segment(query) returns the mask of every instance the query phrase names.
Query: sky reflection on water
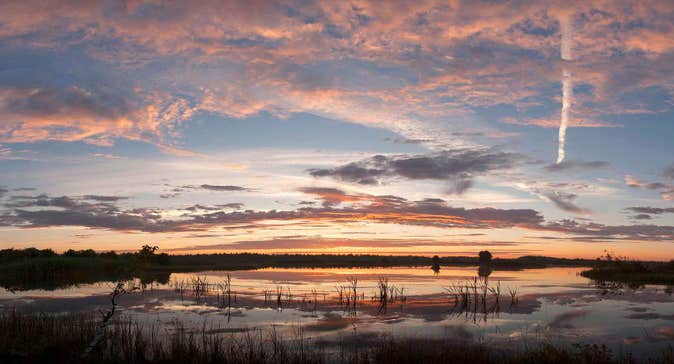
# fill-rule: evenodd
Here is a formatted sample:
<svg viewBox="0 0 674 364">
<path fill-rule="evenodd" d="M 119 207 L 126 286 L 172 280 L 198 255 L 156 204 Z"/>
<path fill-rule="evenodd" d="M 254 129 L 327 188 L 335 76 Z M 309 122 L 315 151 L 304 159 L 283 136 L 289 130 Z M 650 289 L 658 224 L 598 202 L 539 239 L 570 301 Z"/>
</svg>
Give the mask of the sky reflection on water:
<svg viewBox="0 0 674 364">
<path fill-rule="evenodd" d="M 486 293 L 487 299 L 478 305 L 461 308 L 448 291 L 449 287 L 470 281 L 477 271 L 475 267 L 443 268 L 436 274 L 428 268 L 314 269 L 268 269 L 229 272 L 219 271 L 171 274 L 170 283 L 149 285 L 144 291 L 125 296 L 120 300 L 122 311 L 119 320 L 131 320 L 172 330 L 178 325 L 194 329 L 206 328 L 211 334 L 230 335 L 267 330 L 273 326 L 281 334 L 294 335 L 300 326 L 305 336 L 326 343 L 341 341 L 354 334 L 374 337 L 384 334 L 398 337 L 497 342 L 504 341 L 518 345 L 537 340 L 565 343 L 605 343 L 617 352 L 632 352 L 638 356 L 653 350 L 674 344 L 674 297 L 663 287 L 653 286 L 607 290 L 598 288 L 589 280 L 579 275 L 583 268 L 553 268 L 512 271 L 494 271 L 488 278 L 489 287 L 501 286 L 498 301 L 493 290 Z M 34 312 L 95 312 L 109 304 L 107 295 L 113 283 L 105 282 L 51 291 L 32 290 L 13 293 L 0 289 L 0 308 Z M 389 303 L 383 310 L 376 295 L 379 277 L 387 277 L 390 285 L 402 290 L 397 300 Z M 355 308 L 338 303 L 338 287 L 346 285 L 349 278 L 357 278 L 358 301 Z M 188 287 L 182 296 L 175 290 L 177 281 L 188 284 L 196 276 L 208 281 L 211 291 L 203 297 L 196 298 Z M 228 273 L 232 279 L 232 304 L 228 309 L 218 300 L 217 283 L 223 282 Z M 278 288 L 284 293 L 279 307 L 276 294 Z M 512 302 L 509 292 L 517 290 L 516 303 Z"/>
</svg>

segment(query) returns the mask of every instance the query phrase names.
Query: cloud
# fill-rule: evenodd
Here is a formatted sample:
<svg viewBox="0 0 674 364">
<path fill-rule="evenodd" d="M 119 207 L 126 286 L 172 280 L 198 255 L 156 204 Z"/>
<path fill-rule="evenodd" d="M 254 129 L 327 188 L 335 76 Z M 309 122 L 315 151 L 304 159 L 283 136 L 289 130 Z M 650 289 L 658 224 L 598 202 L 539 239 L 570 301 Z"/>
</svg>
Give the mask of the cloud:
<svg viewBox="0 0 674 364">
<path fill-rule="evenodd" d="M 91 155 L 98 158 L 113 159 L 123 159 L 121 158 L 123 157 L 112 154 L 104 153 L 95 153 Z"/>
<path fill-rule="evenodd" d="M 164 184 L 164 186 L 168 188 L 158 196 L 163 199 L 168 199 L 177 197 L 181 195 L 184 191 L 202 190 L 218 192 L 248 192 L 252 191 L 252 189 L 244 187 L 232 185 L 215 185 L 211 184 L 191 185 L 173 186 L 169 184 Z"/>
<path fill-rule="evenodd" d="M 551 164 L 544 167 L 547 171 L 554 172 L 562 171 L 579 170 L 592 170 L 604 168 L 608 167 L 610 164 L 605 161 L 572 161 L 566 160 L 559 163 Z"/>
<path fill-rule="evenodd" d="M 568 219 L 558 221 L 545 223 L 538 227 L 542 230 L 555 231 L 575 236 L 579 239 L 590 241 L 595 240 L 599 241 L 604 240 L 654 241 L 674 241 L 674 226 L 650 225 L 639 224 L 631 225 L 608 225 L 591 222 L 580 222 Z"/>
<path fill-rule="evenodd" d="M 460 149 L 424 155 L 395 155 L 391 156 L 379 155 L 334 168 L 308 170 L 309 174 L 315 177 L 331 177 L 343 181 L 367 185 L 379 184 L 391 179 L 402 178 L 413 180 L 440 180 L 454 183 L 454 192 L 459 193 L 463 192 L 472 185 L 472 179 L 477 175 L 481 175 L 491 171 L 509 168 L 515 165 L 521 156 L 511 153 L 488 150 L 480 150 Z"/>
<path fill-rule="evenodd" d="M 342 190 L 334 188 L 314 187 L 305 187 L 299 189 L 300 192 L 311 195 L 315 195 L 320 198 L 324 207 L 334 206 L 344 202 L 349 202 L 372 201 L 371 196 L 367 195 L 359 195 L 347 194 Z M 303 205 L 308 205 L 307 203 L 303 203 Z"/>
<path fill-rule="evenodd" d="M 641 188 L 651 190 L 656 190 L 666 188 L 668 187 L 665 183 L 655 182 L 648 183 L 640 181 L 630 175 L 625 175 L 625 182 L 628 187 Z"/>
<path fill-rule="evenodd" d="M 184 4 L 141 1 L 130 4 L 105 5 L 66 0 L 49 7 L 32 0 L 0 4 L 0 12 L 6 17 L 0 36 L 7 52 L 17 49 L 36 49 L 54 54 L 69 54 L 85 63 L 80 74 L 93 75 L 101 71 L 131 74 L 125 95 L 112 95 L 104 89 L 95 90 L 87 85 L 106 83 L 87 80 L 59 87 L 29 81 L 15 92 L 16 108 L 7 103 L 2 116 L 9 127 L 0 131 L 7 140 L 31 142 L 45 140 L 82 141 L 110 144 L 118 137 L 151 142 L 177 153 L 178 124 L 189 121 L 196 112 L 211 112 L 242 119 L 263 111 L 278 116 L 304 112 L 396 131 L 409 140 L 431 140 L 437 151 L 444 144 L 463 142 L 462 137 L 452 135 L 455 121 L 487 106 L 512 105 L 517 112 L 515 119 L 526 119 L 531 108 L 552 107 L 556 102 L 547 89 L 558 77 L 561 66 L 559 44 L 561 7 L 548 3 L 509 2 L 447 3 L 443 1 L 417 1 L 413 12 L 405 2 L 394 2 L 360 1 L 356 7 L 331 1 L 231 1 L 223 5 L 204 0 Z M 666 95 L 672 92 L 671 2 L 653 0 L 644 5 L 626 6 L 621 2 L 589 1 L 573 4 L 577 13 L 573 73 L 587 91 L 575 99 L 574 110 L 598 125 L 606 126 L 601 117 L 619 112 L 658 112 L 672 103 L 650 106 L 635 100 L 630 104 L 619 99 L 641 90 L 659 86 Z M 71 65 L 65 65 L 52 73 L 72 75 Z M 574 116 L 569 124 L 583 122 Z M 28 68 L 27 77 L 36 71 Z"/>
<path fill-rule="evenodd" d="M 391 142 L 397 144 L 421 144 L 431 142 L 433 141 L 430 139 L 419 139 L 399 138 L 385 138 L 385 141 Z"/>
<path fill-rule="evenodd" d="M 474 185 L 473 181 L 469 179 L 458 179 L 456 180 L 455 180 L 447 191 L 447 193 L 452 194 L 458 194 L 458 195 L 462 194 Z"/>
<path fill-rule="evenodd" d="M 212 206 L 206 205 L 197 204 L 184 208 L 184 210 L 189 211 L 218 211 L 228 209 L 240 210 L 244 205 L 243 203 L 228 203 L 226 204 L 220 204 Z"/>
<path fill-rule="evenodd" d="M 122 196 L 97 195 L 96 195 L 85 195 L 81 198 L 85 200 L 90 200 L 104 202 L 114 202 L 122 200 L 128 199 L 128 197 Z"/>
<path fill-rule="evenodd" d="M 90 118 L 95 119 L 117 119 L 123 117 L 130 112 L 132 107 L 127 99 L 111 94 L 95 93 L 76 87 L 72 86 L 62 90 L 54 89 L 16 89 L 6 93 L 3 98 L 6 112 L 33 118 L 44 118 L 65 115 L 74 119 Z"/>
<path fill-rule="evenodd" d="M 561 313 L 555 316 L 552 321 L 548 325 L 549 327 L 558 329 L 560 328 L 571 329 L 575 328 L 570 322 L 577 319 L 587 316 L 591 311 L 587 310 L 577 310 L 571 311 Z"/>
<path fill-rule="evenodd" d="M 674 207 L 670 208 L 645 207 L 629 207 L 625 209 L 636 213 L 653 214 L 660 215 L 658 214 L 670 213 L 674 213 Z"/>
<path fill-rule="evenodd" d="M 199 187 L 206 190 L 215 191 L 247 191 L 250 190 L 244 187 L 229 185 L 219 185 L 203 184 L 199 186 Z"/>
<path fill-rule="evenodd" d="M 530 126 L 536 126 L 544 128 L 558 128 L 560 123 L 559 119 L 552 116 L 533 118 L 525 116 L 521 118 L 505 117 L 499 119 L 500 122 L 507 124 Z M 568 126 L 579 128 L 618 128 L 623 126 L 621 125 L 599 120 L 584 118 L 581 116 L 568 120 Z"/>
<path fill-rule="evenodd" d="M 672 166 L 667 168 L 662 172 L 663 176 L 670 179 L 674 179 L 674 166 Z"/>
<path fill-rule="evenodd" d="M 531 209 L 500 209 L 487 207 L 473 208 L 454 207 L 440 199 L 428 199 L 412 201 L 397 196 L 383 195 L 351 194 L 341 190 L 313 188 L 305 191 L 316 196 L 323 202 L 321 207 L 303 207 L 293 210 L 280 211 L 276 210 L 258 211 L 253 210 L 233 211 L 223 211 L 225 205 L 201 205 L 182 210 L 188 212 L 175 218 L 175 211 L 152 208 L 123 209 L 111 202 L 88 202 L 80 198 L 64 196 L 52 197 L 43 194 L 34 196 L 13 196 L 4 206 L 5 210 L 0 213 L 0 226 L 11 226 L 21 228 L 39 228 L 57 226 L 78 226 L 126 232 L 175 232 L 196 232 L 214 229 L 254 229 L 269 228 L 268 222 L 282 222 L 286 228 L 288 223 L 310 227 L 318 224 L 367 222 L 443 228 L 488 229 L 519 228 L 540 231 L 553 231 L 569 235 L 573 239 L 582 239 L 588 241 L 617 240 L 642 241 L 674 241 L 674 227 L 654 225 L 607 225 L 586 221 L 566 220 L 546 222 L 539 212 Z"/>
<path fill-rule="evenodd" d="M 410 239 L 365 239 L 331 238 L 299 236 L 295 237 L 278 237 L 273 239 L 240 241 L 226 244 L 199 245 L 170 249 L 170 251 L 226 250 L 281 249 L 327 249 L 341 247 L 372 248 L 413 248 L 423 246 L 440 246 L 445 247 L 478 246 L 500 247 L 507 246 L 518 246 L 522 243 L 512 242 L 451 242 L 441 241 L 419 240 L 410 241 Z"/>
<path fill-rule="evenodd" d="M 218 207 L 232 209 L 238 210 L 243 208 L 244 204 L 242 203 L 227 203 L 225 204 L 221 204 L 215 205 Z"/>
<path fill-rule="evenodd" d="M 668 208 L 646 207 L 629 207 L 624 210 L 632 212 L 637 214 L 630 217 L 637 220 L 648 220 L 652 219 L 653 215 L 660 215 L 668 213 L 674 213 L 674 208 Z"/>
<path fill-rule="evenodd" d="M 625 182 L 628 187 L 645 189 L 648 190 L 658 190 L 664 201 L 674 201 L 674 185 L 660 182 L 642 182 L 638 180 L 630 175 L 625 175 Z"/>
<path fill-rule="evenodd" d="M 323 208 L 305 207 L 290 211 L 237 211 L 233 212 L 211 211 L 210 207 L 199 209 L 195 208 L 193 213 L 184 215 L 179 219 L 166 218 L 164 213 L 157 209 L 136 209 L 124 210 L 110 203 L 90 203 L 65 196 L 53 198 L 45 195 L 23 198 L 4 206 L 10 210 L 0 216 L 0 225 L 30 228 L 56 226 L 80 226 L 125 231 L 166 232 L 199 231 L 217 227 L 256 223 L 270 220 L 308 222 L 316 221 L 337 222 L 356 222 L 363 221 L 439 227 L 490 228 L 500 228 L 520 226 L 533 226 L 541 223 L 543 219 L 537 211 L 526 209 L 505 209 L 483 208 L 467 209 L 448 206 L 443 200 L 429 199 L 418 201 L 411 201 L 395 196 L 351 195 L 338 190 L 321 190 L 313 189 L 306 192 L 318 195 L 323 201 Z M 345 201 L 356 202 L 356 204 L 338 208 L 334 205 Z"/>
<path fill-rule="evenodd" d="M 38 86 L 21 88 L 13 87 L 4 87 L 0 78 L 0 117 L 4 120 L 0 127 L 0 142 L 13 143 L 30 143 L 48 140 L 72 142 L 80 141 L 95 145 L 108 146 L 113 145 L 116 138 L 122 138 L 154 144 L 163 151 L 185 155 L 194 155 L 175 146 L 169 138 L 176 126 L 181 120 L 191 117 L 192 111 L 183 100 L 153 92 L 147 93 L 140 90 L 128 90 L 121 87 L 113 92 L 104 88 L 86 88 L 74 85 L 60 88 Z M 105 80 L 96 80 L 98 84 Z"/>
<path fill-rule="evenodd" d="M 577 206 L 574 202 L 578 195 L 573 194 L 557 192 L 548 192 L 543 194 L 559 208 L 565 211 L 574 213 L 579 214 L 591 214 L 590 210 L 585 209 Z"/>
<path fill-rule="evenodd" d="M 609 193 L 614 192 L 610 189 L 606 189 L 600 186 L 589 183 L 579 182 L 555 182 L 533 181 L 525 181 L 516 185 L 546 201 L 552 202 L 561 210 L 577 214 L 592 214 L 591 210 L 580 207 L 575 203 L 579 193 L 587 195 L 595 195 L 604 196 Z M 567 162 L 561 162 L 562 165 Z"/>
</svg>

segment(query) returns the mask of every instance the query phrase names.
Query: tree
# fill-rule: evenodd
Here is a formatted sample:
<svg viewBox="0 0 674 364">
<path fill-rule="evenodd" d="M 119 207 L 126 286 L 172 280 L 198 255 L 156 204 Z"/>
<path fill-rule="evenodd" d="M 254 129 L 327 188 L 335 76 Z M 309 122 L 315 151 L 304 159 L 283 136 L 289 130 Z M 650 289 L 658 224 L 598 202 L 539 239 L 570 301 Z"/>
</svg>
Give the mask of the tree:
<svg viewBox="0 0 674 364">
<path fill-rule="evenodd" d="M 436 273 L 438 273 L 440 270 L 440 259 L 436 254 L 432 259 L 432 270 Z"/>
<path fill-rule="evenodd" d="M 157 246 L 143 245 L 141 249 L 136 253 L 136 260 L 140 263 L 141 267 L 146 267 L 153 264 L 166 265 L 169 263 L 169 257 L 167 253 L 156 254 L 156 251 L 160 248 Z"/>
<path fill-rule="evenodd" d="M 111 250 L 107 252 L 103 252 L 99 254 L 100 257 L 105 258 L 111 258 L 113 259 L 118 257 L 117 253 L 113 250 Z"/>
<path fill-rule="evenodd" d="M 478 259 L 478 263 L 481 265 L 487 265 L 491 264 L 492 260 L 492 254 L 488 251 L 484 250 L 486 251 L 480 251 L 479 254 Z"/>
<path fill-rule="evenodd" d="M 153 263 L 155 256 L 155 251 L 158 251 L 158 246 L 151 246 L 146 244 L 142 246 L 142 247 L 136 254 L 136 261 L 140 269 L 145 268 Z"/>
<path fill-rule="evenodd" d="M 139 250 L 138 254 L 139 258 L 144 259 L 142 260 L 147 260 L 151 259 L 154 255 L 155 251 L 159 250 L 158 246 L 143 245 L 141 249 Z"/>
<path fill-rule="evenodd" d="M 478 276 L 484 278 L 486 278 L 490 276 L 493 271 L 493 267 L 492 266 L 487 264 L 483 264 L 478 267 Z"/>
</svg>

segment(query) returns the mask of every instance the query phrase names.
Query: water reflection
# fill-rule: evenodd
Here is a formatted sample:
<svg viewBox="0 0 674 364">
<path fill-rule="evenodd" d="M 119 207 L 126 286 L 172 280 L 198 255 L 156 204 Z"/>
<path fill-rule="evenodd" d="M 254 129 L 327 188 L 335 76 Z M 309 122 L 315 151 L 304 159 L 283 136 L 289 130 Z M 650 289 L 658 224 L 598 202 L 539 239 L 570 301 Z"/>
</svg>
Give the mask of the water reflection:
<svg viewBox="0 0 674 364">
<path fill-rule="evenodd" d="M 213 327 L 212 334 L 235 334 L 273 326 L 282 331 L 301 324 L 309 335 L 327 340 L 356 330 L 360 333 L 387 333 L 398 336 L 441 338 L 451 332 L 471 332 L 470 337 L 503 340 L 527 337 L 573 342 L 586 341 L 630 346 L 630 350 L 644 350 L 673 341 L 667 335 L 674 326 L 674 308 L 671 288 L 652 286 L 634 287 L 591 281 L 579 275 L 583 268 L 554 268 L 504 271 L 481 267 L 445 267 L 436 271 L 427 268 L 319 269 L 270 269 L 224 272 L 175 273 L 158 277 L 136 277 L 136 282 L 144 290 L 122 297 L 119 309 L 125 317 L 150 324 L 171 327 L 177 320 L 187 327 Z M 108 304 L 111 283 L 98 283 L 46 290 L 32 289 L 12 292 L 0 289 L 0 307 L 30 312 L 97 312 Z"/>
</svg>

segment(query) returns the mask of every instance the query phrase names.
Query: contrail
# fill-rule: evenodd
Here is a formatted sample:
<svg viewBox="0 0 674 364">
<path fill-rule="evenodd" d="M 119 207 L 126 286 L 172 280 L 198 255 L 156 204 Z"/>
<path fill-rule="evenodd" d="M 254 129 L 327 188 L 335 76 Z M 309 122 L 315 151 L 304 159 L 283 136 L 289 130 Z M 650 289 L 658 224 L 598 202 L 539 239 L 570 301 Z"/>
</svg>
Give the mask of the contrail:
<svg viewBox="0 0 674 364">
<path fill-rule="evenodd" d="M 558 153 L 557 164 L 561 163 L 565 157 L 565 151 L 566 131 L 568 124 L 569 114 L 571 107 L 571 99 L 573 95 L 573 87 L 570 70 L 569 72 L 565 67 L 563 70 L 562 89 L 563 93 L 561 117 L 558 139 Z"/>
<path fill-rule="evenodd" d="M 557 164 L 561 163 L 565 157 L 565 149 L 566 133 L 573 94 L 573 85 L 571 73 L 564 62 L 562 74 L 562 90 L 563 94 L 562 103 L 561 119 L 558 138 L 558 153 Z M 562 36 L 561 49 L 561 57 L 563 61 L 572 61 L 572 39 L 573 27 L 570 15 L 564 15 L 560 20 L 560 24 Z"/>
</svg>

